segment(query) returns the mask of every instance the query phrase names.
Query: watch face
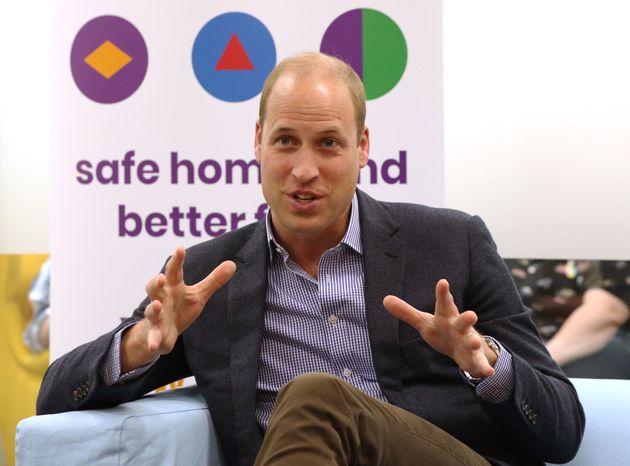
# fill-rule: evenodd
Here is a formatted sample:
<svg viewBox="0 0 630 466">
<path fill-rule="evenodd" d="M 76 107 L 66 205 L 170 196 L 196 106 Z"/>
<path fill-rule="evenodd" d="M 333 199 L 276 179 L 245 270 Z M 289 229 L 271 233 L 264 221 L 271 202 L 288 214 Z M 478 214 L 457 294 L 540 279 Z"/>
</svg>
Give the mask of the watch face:
<svg viewBox="0 0 630 466">
<path fill-rule="evenodd" d="M 472 376 L 467 372 L 462 370 L 462 372 L 464 375 L 466 379 L 469 384 L 475 387 L 483 380 L 485 379 L 481 378 L 476 378 Z"/>
<path fill-rule="evenodd" d="M 499 356 L 501 349 L 499 345 L 497 343 L 492 337 L 484 336 L 484 339 L 490 348 L 494 351 L 497 356 Z"/>
</svg>

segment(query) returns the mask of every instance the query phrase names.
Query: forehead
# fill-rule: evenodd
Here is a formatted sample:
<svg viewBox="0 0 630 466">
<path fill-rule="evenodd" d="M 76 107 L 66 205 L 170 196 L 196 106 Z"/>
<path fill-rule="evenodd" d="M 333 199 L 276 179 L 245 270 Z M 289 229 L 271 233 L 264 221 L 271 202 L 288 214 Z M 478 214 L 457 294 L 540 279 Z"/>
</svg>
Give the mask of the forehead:
<svg viewBox="0 0 630 466">
<path fill-rule="evenodd" d="M 286 123 L 290 121 L 306 121 L 310 122 L 325 121 L 335 121 L 341 124 L 354 125 L 354 110 L 349 90 L 344 82 L 340 79 L 335 77 L 318 75 L 299 77 L 292 75 L 286 75 L 279 78 L 269 96 L 266 119 L 268 124 L 273 126 L 281 122 Z"/>
</svg>

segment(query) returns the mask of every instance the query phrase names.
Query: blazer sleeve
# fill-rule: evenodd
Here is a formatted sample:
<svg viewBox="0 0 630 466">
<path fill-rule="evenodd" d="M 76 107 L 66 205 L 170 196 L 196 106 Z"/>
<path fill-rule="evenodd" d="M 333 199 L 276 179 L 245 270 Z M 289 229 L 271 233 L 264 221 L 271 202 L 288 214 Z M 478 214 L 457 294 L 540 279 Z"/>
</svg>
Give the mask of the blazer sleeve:
<svg viewBox="0 0 630 466">
<path fill-rule="evenodd" d="M 37 414 L 50 414 L 60 412 L 107 407 L 116 405 L 139 398 L 154 389 L 190 375 L 190 371 L 187 364 L 181 335 L 172 352 L 159 358 L 147 372 L 136 379 L 126 383 L 109 386 L 102 380 L 100 369 L 106 357 L 115 334 L 120 329 L 142 318 L 144 310 L 149 301 L 147 297 L 134 312 L 133 316 L 122 323 L 117 328 L 93 341 L 80 346 L 54 361 L 47 370 L 40 389 L 37 401 Z"/>
<path fill-rule="evenodd" d="M 464 301 L 464 306 L 477 312 L 479 319 L 476 328 L 480 333 L 494 337 L 511 353 L 515 385 L 512 394 L 506 401 L 495 404 L 482 401 L 485 408 L 514 446 L 546 461 L 562 463 L 574 457 L 579 447 L 585 426 L 585 417 L 575 389 L 548 353 L 531 318 L 531 311 L 524 306 L 505 263 L 499 255 L 490 234 L 480 217 L 470 217 L 468 224 L 470 272 L 468 289 Z"/>
</svg>

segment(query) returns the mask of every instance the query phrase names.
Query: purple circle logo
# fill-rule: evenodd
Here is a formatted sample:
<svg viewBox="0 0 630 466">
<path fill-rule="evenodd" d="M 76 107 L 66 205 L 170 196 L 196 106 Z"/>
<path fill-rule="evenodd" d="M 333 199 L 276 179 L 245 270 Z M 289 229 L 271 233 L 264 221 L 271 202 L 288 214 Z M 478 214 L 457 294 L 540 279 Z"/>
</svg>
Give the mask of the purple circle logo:
<svg viewBox="0 0 630 466">
<path fill-rule="evenodd" d="M 146 45 L 142 36 L 136 27 L 125 19 L 115 16 L 101 16 L 91 20 L 83 26 L 77 34 L 73 43 L 71 53 L 71 70 L 76 85 L 85 96 L 94 101 L 101 103 L 114 103 L 122 101 L 132 95 L 138 88 L 144 79 L 148 65 L 148 54 Z"/>
<path fill-rule="evenodd" d="M 326 30 L 322 39 L 320 51 L 339 57 L 351 65 L 364 82 L 367 100 L 379 98 L 394 88 L 402 77 L 407 64 L 408 52 L 406 40 L 400 28 L 390 17 L 379 11 L 366 8 L 361 8 L 348 11 L 335 19 Z"/>
</svg>

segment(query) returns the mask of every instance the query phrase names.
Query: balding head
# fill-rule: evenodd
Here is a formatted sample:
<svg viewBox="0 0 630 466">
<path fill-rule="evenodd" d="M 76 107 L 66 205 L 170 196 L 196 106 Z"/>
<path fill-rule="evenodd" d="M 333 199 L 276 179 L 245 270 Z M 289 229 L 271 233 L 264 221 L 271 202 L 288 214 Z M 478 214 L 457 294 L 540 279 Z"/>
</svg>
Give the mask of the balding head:
<svg viewBox="0 0 630 466">
<path fill-rule="evenodd" d="M 365 126 L 366 106 L 366 97 L 363 83 L 352 67 L 339 59 L 322 53 L 314 52 L 307 52 L 284 59 L 274 68 L 265 81 L 261 95 L 259 111 L 259 123 L 262 130 L 267 110 L 268 101 L 276 83 L 281 77 L 290 75 L 297 80 L 306 77 L 316 75 L 335 78 L 343 82 L 348 89 L 354 110 L 357 133 L 357 144 L 361 137 Z"/>
</svg>

